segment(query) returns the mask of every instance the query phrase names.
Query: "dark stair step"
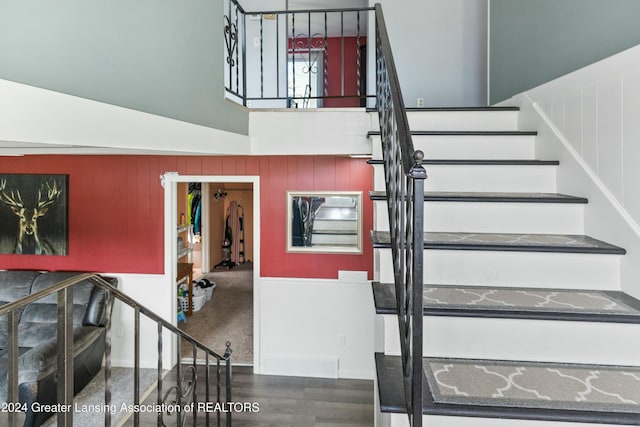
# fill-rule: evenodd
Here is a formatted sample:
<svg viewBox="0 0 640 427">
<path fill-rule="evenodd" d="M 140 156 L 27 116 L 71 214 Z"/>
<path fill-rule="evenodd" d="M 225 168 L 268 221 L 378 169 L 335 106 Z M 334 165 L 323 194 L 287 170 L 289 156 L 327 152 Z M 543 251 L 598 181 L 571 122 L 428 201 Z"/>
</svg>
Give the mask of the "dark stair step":
<svg viewBox="0 0 640 427">
<path fill-rule="evenodd" d="M 634 367 L 558 363 L 520 362 L 468 359 L 423 358 L 423 414 L 431 415 L 573 422 L 630 425 L 638 425 L 640 418 L 640 403 L 612 403 L 612 398 L 599 393 L 591 393 L 585 398 L 578 392 L 585 391 L 576 380 L 575 387 L 567 387 L 567 377 L 586 377 L 600 376 L 595 381 L 606 392 L 636 399 L 640 385 L 640 368 Z M 378 382 L 378 392 L 382 412 L 406 413 L 403 385 L 402 364 L 400 357 L 376 353 L 375 357 Z M 540 399 L 533 393 L 526 393 L 528 398 L 510 394 L 514 386 L 509 386 L 507 378 L 510 373 L 515 382 L 526 383 L 526 389 L 533 389 L 543 395 L 553 394 L 554 398 L 550 400 Z M 467 394 L 467 396 L 456 395 L 456 390 Z M 440 372 L 437 381 L 433 372 Z M 506 394 L 506 398 L 492 396 Z"/>
<path fill-rule="evenodd" d="M 550 320 L 618 323 L 640 323 L 640 301 L 620 291 L 552 289 L 520 287 L 503 287 L 448 285 L 425 285 L 423 293 L 423 315 L 428 316 L 442 316 Z M 377 314 L 397 314 L 395 285 L 388 283 L 373 282 L 372 286 L 375 305 Z"/>
<path fill-rule="evenodd" d="M 614 254 L 621 255 L 625 254 L 626 250 L 617 246 L 583 235 L 537 234 L 491 233 L 481 233 L 459 232 L 452 233 L 436 232 L 424 232 L 424 249 L 458 250 L 509 251 L 540 252 L 579 253 L 598 254 Z M 390 233 L 385 231 L 371 231 L 371 237 L 374 248 L 390 248 Z"/>
<path fill-rule="evenodd" d="M 640 367 L 627 367 L 557 363 L 519 362 L 467 359 L 423 358 L 423 414 L 428 415 L 473 417 L 630 425 L 638 425 L 640 421 L 640 404 L 619 402 L 614 398 L 598 393 L 591 393 L 584 396 L 578 392 L 586 390 L 583 384 L 575 380 L 574 387 L 567 387 L 568 377 L 589 378 L 605 391 L 638 402 L 638 391 L 640 387 Z M 406 413 L 401 358 L 377 353 L 375 357 L 379 398 L 382 412 Z M 554 395 L 550 400 L 538 398 L 534 393 L 512 392 L 516 387 L 510 386 L 507 378 L 511 374 L 513 382 L 525 384 L 524 389 L 534 390 L 543 396 Z M 433 373 L 439 371 L 438 381 Z M 463 397 L 455 392 L 468 394 Z"/>
<path fill-rule="evenodd" d="M 405 110 L 409 112 L 418 111 L 430 112 L 445 111 L 466 111 L 470 112 L 483 111 L 518 111 L 521 109 L 516 106 L 485 106 L 483 107 L 406 107 Z M 375 112 L 378 110 L 374 108 L 367 108 L 367 112 Z"/>
<path fill-rule="evenodd" d="M 513 165 L 522 166 L 555 166 L 559 165 L 559 161 L 555 160 L 522 160 L 518 159 L 508 160 L 480 160 L 472 159 L 474 160 L 460 159 L 424 159 L 422 162 L 423 165 L 461 165 L 482 166 L 486 165 L 509 166 Z M 383 165 L 385 161 L 378 159 L 372 159 L 367 161 L 368 164 L 373 165 Z"/>
<path fill-rule="evenodd" d="M 489 192 L 425 192 L 424 197 L 424 202 L 501 202 L 524 203 L 570 203 L 585 204 L 589 202 L 586 198 L 554 193 L 539 193 Z M 369 191 L 370 200 L 377 201 L 386 201 L 388 197 L 385 191 Z"/>
<path fill-rule="evenodd" d="M 504 136 L 536 136 L 538 131 L 440 131 L 418 130 L 411 130 L 411 135 L 414 136 L 493 136 L 497 137 Z M 366 137 L 381 136 L 381 131 L 369 131 Z"/>
</svg>

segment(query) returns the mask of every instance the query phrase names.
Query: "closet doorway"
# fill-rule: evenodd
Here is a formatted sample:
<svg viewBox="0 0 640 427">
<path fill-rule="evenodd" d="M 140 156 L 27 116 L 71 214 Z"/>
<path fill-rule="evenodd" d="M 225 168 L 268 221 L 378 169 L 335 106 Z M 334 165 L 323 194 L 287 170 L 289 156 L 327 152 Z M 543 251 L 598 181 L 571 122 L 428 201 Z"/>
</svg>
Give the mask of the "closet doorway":
<svg viewBox="0 0 640 427">
<path fill-rule="evenodd" d="M 238 365 L 253 365 L 257 357 L 258 336 L 254 333 L 257 329 L 257 297 L 254 284 L 259 273 L 259 177 L 230 177 L 190 176 L 176 178 L 175 213 L 178 223 L 178 244 L 175 264 L 177 269 L 186 264 L 192 264 L 193 276 L 190 288 L 185 280 L 176 283 L 176 290 L 178 327 L 220 354 L 224 354 L 226 341 L 231 342 L 233 351 L 232 362 Z M 188 361 L 192 360 L 192 347 L 185 342 L 181 343 L 183 360 Z M 185 297 L 191 292 L 191 313 L 181 316 L 180 310 L 186 307 Z M 199 223 L 194 200 L 199 198 Z M 204 360 L 204 355 L 198 354 L 195 358 Z M 182 251 L 181 244 L 187 247 Z M 183 220 L 188 222 L 185 228 Z"/>
</svg>

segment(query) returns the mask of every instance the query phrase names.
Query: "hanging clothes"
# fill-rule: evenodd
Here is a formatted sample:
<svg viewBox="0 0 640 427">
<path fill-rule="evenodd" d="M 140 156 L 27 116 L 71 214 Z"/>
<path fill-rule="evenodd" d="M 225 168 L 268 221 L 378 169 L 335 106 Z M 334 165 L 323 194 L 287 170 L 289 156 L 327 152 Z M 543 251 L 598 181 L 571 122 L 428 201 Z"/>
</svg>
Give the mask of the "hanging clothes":
<svg viewBox="0 0 640 427">
<path fill-rule="evenodd" d="M 192 219 L 192 205 L 194 197 L 194 193 L 190 192 L 187 197 L 187 211 L 186 216 L 188 223 L 188 224 L 192 224 L 191 217 Z"/>
<path fill-rule="evenodd" d="M 231 230 L 232 242 L 231 248 L 232 250 L 231 258 L 234 263 L 239 263 L 239 256 L 240 246 L 239 242 L 240 238 L 240 204 L 236 201 L 231 201 L 229 206 L 227 215 L 228 219 L 228 225 Z"/>
<path fill-rule="evenodd" d="M 201 201 L 201 197 L 200 192 L 196 191 L 193 193 L 193 197 L 190 204 L 190 211 L 189 220 L 191 225 L 193 225 L 193 234 L 200 234 L 201 228 L 200 207 Z"/>
<path fill-rule="evenodd" d="M 196 205 L 194 217 L 193 228 L 194 235 L 198 235 L 201 234 L 201 202 L 199 199 Z"/>
</svg>

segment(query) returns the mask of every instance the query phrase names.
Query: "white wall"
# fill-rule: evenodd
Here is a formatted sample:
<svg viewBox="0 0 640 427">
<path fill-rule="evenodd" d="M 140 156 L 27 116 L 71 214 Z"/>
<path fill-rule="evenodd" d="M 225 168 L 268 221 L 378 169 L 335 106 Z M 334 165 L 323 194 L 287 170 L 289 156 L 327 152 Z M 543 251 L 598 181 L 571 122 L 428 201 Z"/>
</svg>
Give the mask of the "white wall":
<svg viewBox="0 0 640 427">
<path fill-rule="evenodd" d="M 536 129 L 540 132 L 536 143 L 537 157 L 544 159 L 559 159 L 561 163 L 558 176 L 558 191 L 585 196 L 590 199 L 585 212 L 585 233 L 624 247 L 629 252 L 621 261 L 621 287 L 627 292 L 640 297 L 640 228 L 640 194 L 638 187 L 640 180 L 640 94 L 640 45 L 552 81 L 512 98 L 507 104 L 521 105 L 520 123 L 521 129 Z"/>
<path fill-rule="evenodd" d="M 371 0 L 370 5 L 381 3 L 406 106 L 416 106 L 417 97 L 425 98 L 425 106 L 473 106 L 486 105 L 487 33 L 487 0 L 415 0 L 399 2 L 392 0 Z"/>
<path fill-rule="evenodd" d="M 260 286 L 260 321 L 261 349 L 260 374 L 374 379 L 374 335 L 375 313 L 370 282 L 366 280 L 366 273 L 342 272 L 346 277 L 341 280 L 281 278 L 261 278 L 256 286 Z"/>
<path fill-rule="evenodd" d="M 0 80 L 0 155 L 49 154 L 206 154 L 267 155 L 328 154 L 342 155 L 371 153 L 371 142 L 366 136 L 371 127 L 370 115 L 360 108 L 305 110 L 255 110 L 250 112 L 250 136 L 235 134 L 145 113 L 17 83 Z"/>
<path fill-rule="evenodd" d="M 276 155 L 280 154 L 297 155 L 312 155 L 331 154 L 340 155 L 371 154 L 371 140 L 366 137 L 372 126 L 370 115 L 360 108 L 327 108 L 316 110 L 310 109 L 278 110 L 274 111 L 264 110 L 255 110 L 250 112 L 249 127 L 249 133 L 251 144 L 251 154 L 256 155 Z"/>
<path fill-rule="evenodd" d="M 49 148 L 51 153 L 62 154 L 66 152 L 84 153 L 84 149 L 108 149 L 112 152 L 146 152 L 150 150 L 160 153 L 173 153 L 248 154 L 249 140 L 246 136 L 129 109 L 4 80 L 0 80 L 0 154 L 6 153 L 27 154 L 37 152 L 48 152 L 43 148 Z M 12 147 L 18 145 L 23 148 L 3 148 L 8 141 Z M 33 143 L 46 145 L 29 147 Z M 66 151 L 62 151 L 66 147 L 71 147 Z"/>
<path fill-rule="evenodd" d="M 167 275 L 154 275 L 109 273 L 104 275 L 115 277 L 119 280 L 118 289 L 145 307 L 151 310 L 170 323 L 175 324 L 176 318 L 171 302 L 172 294 L 172 282 Z M 116 299 L 112 314 L 112 366 L 134 367 L 134 310 Z M 158 336 L 156 323 L 141 315 L 140 354 L 141 367 L 145 368 L 156 369 L 158 360 L 157 345 Z M 163 364 L 165 368 L 170 368 L 175 362 L 175 341 L 172 334 L 167 331 L 163 335 Z"/>
</svg>

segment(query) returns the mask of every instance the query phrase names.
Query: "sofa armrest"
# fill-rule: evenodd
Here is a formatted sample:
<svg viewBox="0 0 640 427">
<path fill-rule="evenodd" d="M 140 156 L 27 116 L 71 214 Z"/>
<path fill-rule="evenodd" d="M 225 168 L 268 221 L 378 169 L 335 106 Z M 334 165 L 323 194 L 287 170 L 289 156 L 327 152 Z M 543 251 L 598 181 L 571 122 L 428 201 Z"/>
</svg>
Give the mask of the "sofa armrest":
<svg viewBox="0 0 640 427">
<path fill-rule="evenodd" d="M 42 378 L 57 370 L 57 361 L 58 353 L 57 338 L 53 338 L 32 348 L 19 357 L 19 383 L 37 381 Z M 73 339 L 74 341 L 74 356 L 83 351 L 97 340 L 103 332 L 104 328 L 89 326 L 82 326 L 74 329 Z"/>
</svg>

